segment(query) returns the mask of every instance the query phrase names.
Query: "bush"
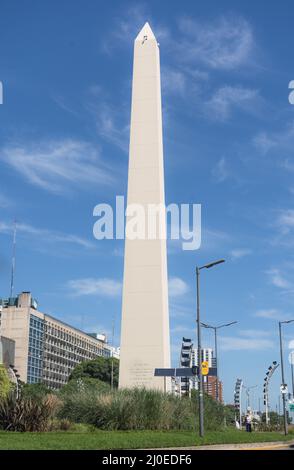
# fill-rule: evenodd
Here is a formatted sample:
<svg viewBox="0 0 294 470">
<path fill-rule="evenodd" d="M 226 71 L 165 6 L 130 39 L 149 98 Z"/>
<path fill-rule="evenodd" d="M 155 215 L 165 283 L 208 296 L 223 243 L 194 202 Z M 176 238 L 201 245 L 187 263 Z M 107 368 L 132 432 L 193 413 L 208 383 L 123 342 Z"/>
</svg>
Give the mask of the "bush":
<svg viewBox="0 0 294 470">
<path fill-rule="evenodd" d="M 54 395 L 49 395 L 39 400 L 22 397 L 16 400 L 15 395 L 11 394 L 5 399 L 0 402 L 0 426 L 3 430 L 12 431 L 18 431 L 22 432 L 27 431 L 45 431 L 48 429 L 50 421 L 56 412 L 57 409 L 60 404 L 60 400 Z"/>
</svg>

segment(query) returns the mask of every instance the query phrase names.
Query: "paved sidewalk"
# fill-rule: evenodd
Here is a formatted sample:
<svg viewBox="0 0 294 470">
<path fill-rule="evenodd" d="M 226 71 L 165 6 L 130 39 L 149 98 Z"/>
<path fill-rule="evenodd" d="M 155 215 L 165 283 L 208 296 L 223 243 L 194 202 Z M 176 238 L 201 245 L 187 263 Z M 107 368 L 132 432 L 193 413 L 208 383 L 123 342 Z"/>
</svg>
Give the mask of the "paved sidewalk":
<svg viewBox="0 0 294 470">
<path fill-rule="evenodd" d="M 185 451 L 190 450 L 276 450 L 290 448 L 290 446 L 294 446 L 294 441 L 283 441 L 267 442 L 249 443 L 227 444 L 208 445 L 202 446 L 182 447 L 166 448 L 160 450 L 181 450 Z"/>
</svg>

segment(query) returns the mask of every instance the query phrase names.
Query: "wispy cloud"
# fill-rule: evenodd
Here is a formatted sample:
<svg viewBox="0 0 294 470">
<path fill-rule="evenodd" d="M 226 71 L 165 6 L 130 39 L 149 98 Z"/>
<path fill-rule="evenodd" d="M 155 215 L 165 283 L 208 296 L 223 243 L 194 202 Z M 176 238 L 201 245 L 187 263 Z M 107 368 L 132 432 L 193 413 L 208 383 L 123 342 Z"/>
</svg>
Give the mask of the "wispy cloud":
<svg viewBox="0 0 294 470">
<path fill-rule="evenodd" d="M 69 290 L 72 295 L 77 296 L 94 295 L 110 297 L 118 297 L 121 293 L 122 285 L 119 281 L 111 279 L 105 278 L 83 278 L 81 279 L 69 280 L 66 286 Z"/>
<path fill-rule="evenodd" d="M 72 187 L 77 185 L 102 184 L 108 184 L 113 181 L 113 177 L 102 163 L 97 149 L 88 143 L 70 139 L 59 141 L 49 141 L 38 143 L 8 144 L 0 150 L 0 159 L 11 167 L 30 183 L 48 191 L 56 193 L 63 193 L 68 187 Z"/>
<path fill-rule="evenodd" d="M 193 308 L 182 304 L 183 303 L 176 302 L 173 298 L 172 300 L 169 304 L 170 316 L 173 318 L 180 318 L 191 319 L 195 313 Z"/>
<path fill-rule="evenodd" d="M 10 207 L 12 205 L 12 201 L 6 196 L 5 195 L 0 193 L 0 208 L 4 208 L 3 209 Z"/>
<path fill-rule="evenodd" d="M 271 331 L 259 330 L 247 329 L 245 330 L 239 330 L 238 333 L 241 336 L 249 337 L 253 338 L 266 337 L 271 336 L 272 332 Z"/>
<path fill-rule="evenodd" d="M 269 277 L 269 279 L 270 283 L 276 287 L 283 289 L 289 289 L 293 288 L 293 284 L 284 277 L 281 273 L 279 269 L 275 268 L 272 269 L 268 270 L 267 269 L 266 273 Z"/>
<path fill-rule="evenodd" d="M 285 314 L 276 309 L 270 308 L 272 309 L 261 309 L 257 311 L 254 315 L 255 317 L 267 319 L 272 320 L 277 320 L 277 321 L 286 319 L 287 317 Z"/>
<path fill-rule="evenodd" d="M 105 102 L 101 103 L 101 101 L 95 112 L 96 126 L 98 134 L 105 140 L 116 146 L 121 149 L 124 153 L 128 153 L 129 134 L 129 130 L 130 130 L 126 115 L 122 116 L 118 109 L 111 106 Z"/>
<path fill-rule="evenodd" d="M 189 287 L 186 282 L 181 279 L 177 277 L 174 277 L 169 279 L 169 295 L 172 297 L 176 297 L 181 296 L 189 292 Z"/>
<path fill-rule="evenodd" d="M 256 338 L 252 338 L 248 337 L 244 338 L 240 337 L 226 337 L 222 336 L 220 339 L 220 346 L 222 350 L 227 351 L 232 351 L 243 350 L 248 351 L 265 350 L 273 348 L 274 344 L 270 339 L 266 339 L 258 337 Z"/>
<path fill-rule="evenodd" d="M 278 148 L 279 152 L 287 150 L 292 152 L 294 144 L 294 120 L 284 130 L 273 132 L 267 132 L 263 131 L 254 136 L 252 143 L 262 155 L 266 155 L 272 151 Z M 287 159 L 281 160 L 281 166 L 290 171 L 294 171 L 294 166 L 291 160 Z"/>
<path fill-rule="evenodd" d="M 251 254 L 252 254 L 252 250 L 247 248 L 238 248 L 240 249 L 235 249 L 231 250 L 230 254 L 232 259 L 235 260 L 242 258 Z"/>
<path fill-rule="evenodd" d="M 29 224 L 21 223 L 17 223 L 17 231 L 18 235 L 23 234 L 30 237 L 39 242 L 50 243 L 60 243 L 73 244 L 78 245 L 85 248 L 94 248 L 94 243 L 86 239 L 73 234 L 69 234 L 36 227 Z M 1 222 L 0 220 L 0 233 L 4 233 L 8 234 L 12 233 L 13 229 L 13 223 Z"/>
<path fill-rule="evenodd" d="M 217 119 L 221 121 L 224 121 L 231 117 L 234 108 L 255 114 L 256 108 L 256 103 L 260 99 L 258 90 L 252 89 L 248 89 L 240 86 L 236 87 L 226 85 L 218 89 L 206 103 L 205 108 L 206 114 L 212 119 Z"/>
<path fill-rule="evenodd" d="M 180 20 L 180 30 L 183 36 L 180 44 L 181 54 L 179 58 L 182 60 L 192 62 L 201 62 L 210 68 L 231 70 L 242 66 L 250 61 L 254 42 L 252 29 L 250 25 L 244 18 L 233 16 L 222 17 L 210 22 L 197 21 L 190 18 L 185 18 Z"/>
<path fill-rule="evenodd" d="M 186 94 L 186 86 L 187 86 L 185 73 L 180 70 L 165 66 L 166 67 L 162 67 L 161 73 L 162 85 L 163 92 L 169 94 L 178 94 L 182 96 Z"/>
<path fill-rule="evenodd" d="M 276 224 L 281 230 L 284 234 L 286 234 L 290 232 L 290 230 L 294 229 L 294 209 L 288 209 L 284 210 L 281 210 L 278 215 L 276 222 Z"/>
<path fill-rule="evenodd" d="M 230 176 L 230 172 L 228 166 L 227 161 L 225 157 L 223 157 L 219 159 L 217 163 L 212 170 L 212 174 L 213 178 L 217 183 L 221 183 L 223 182 Z"/>
</svg>

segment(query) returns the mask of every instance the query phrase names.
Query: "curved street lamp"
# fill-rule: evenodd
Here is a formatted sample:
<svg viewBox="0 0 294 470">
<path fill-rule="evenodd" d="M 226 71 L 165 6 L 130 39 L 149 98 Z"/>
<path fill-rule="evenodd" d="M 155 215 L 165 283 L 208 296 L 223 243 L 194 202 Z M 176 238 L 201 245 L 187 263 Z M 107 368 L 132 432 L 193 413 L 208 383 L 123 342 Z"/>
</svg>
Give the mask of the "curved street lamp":
<svg viewBox="0 0 294 470">
<path fill-rule="evenodd" d="M 273 361 L 271 365 L 269 366 L 264 379 L 263 393 L 265 409 L 266 417 L 266 425 L 268 425 L 270 421 L 269 418 L 269 399 L 268 392 L 269 382 L 273 374 L 278 367 L 280 365 L 276 362 L 278 361 Z"/>
</svg>

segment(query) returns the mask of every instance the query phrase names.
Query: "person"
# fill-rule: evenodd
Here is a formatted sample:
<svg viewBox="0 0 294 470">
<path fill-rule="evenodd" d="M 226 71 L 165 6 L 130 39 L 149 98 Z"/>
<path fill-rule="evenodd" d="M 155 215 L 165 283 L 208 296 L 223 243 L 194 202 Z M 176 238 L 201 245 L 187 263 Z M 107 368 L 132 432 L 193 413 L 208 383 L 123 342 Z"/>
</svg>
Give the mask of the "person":
<svg viewBox="0 0 294 470">
<path fill-rule="evenodd" d="M 251 425 L 252 421 L 251 415 L 249 412 L 246 416 L 246 432 L 252 432 L 252 423 Z"/>
</svg>

